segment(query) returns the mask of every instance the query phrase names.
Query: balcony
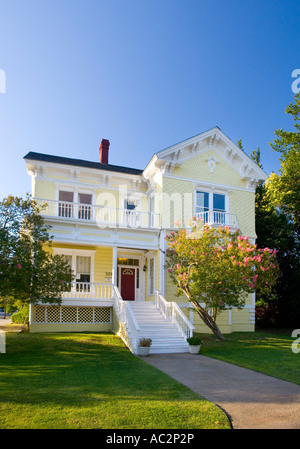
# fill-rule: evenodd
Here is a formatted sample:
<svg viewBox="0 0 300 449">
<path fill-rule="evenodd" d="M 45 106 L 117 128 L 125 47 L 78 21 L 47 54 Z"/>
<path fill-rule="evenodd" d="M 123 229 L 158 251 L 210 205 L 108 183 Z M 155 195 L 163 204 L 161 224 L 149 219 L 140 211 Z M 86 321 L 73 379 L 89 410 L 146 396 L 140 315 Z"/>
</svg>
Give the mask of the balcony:
<svg viewBox="0 0 300 449">
<path fill-rule="evenodd" d="M 115 227 L 115 226 L 131 228 L 159 228 L 160 224 L 160 215 L 152 212 L 145 212 L 135 209 L 131 210 L 127 209 L 122 209 L 78 203 L 66 201 L 49 200 L 47 199 L 35 198 L 35 200 L 39 206 L 44 208 L 40 212 L 43 217 L 52 218 L 58 218 L 64 221 L 72 221 L 96 223 L 98 225 L 102 227 Z"/>
<path fill-rule="evenodd" d="M 233 228 L 238 228 L 238 220 L 236 214 L 232 214 L 222 211 L 204 211 L 206 212 L 195 213 L 194 217 L 203 221 L 205 225 L 212 226 L 229 226 Z"/>
</svg>

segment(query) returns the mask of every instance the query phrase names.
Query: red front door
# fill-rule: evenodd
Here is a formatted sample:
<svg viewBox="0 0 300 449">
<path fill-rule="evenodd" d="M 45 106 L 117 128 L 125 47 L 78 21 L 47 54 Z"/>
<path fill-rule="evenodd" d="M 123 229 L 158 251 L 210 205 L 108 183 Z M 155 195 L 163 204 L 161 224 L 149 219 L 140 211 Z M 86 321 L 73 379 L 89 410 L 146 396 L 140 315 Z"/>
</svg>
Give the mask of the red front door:
<svg viewBox="0 0 300 449">
<path fill-rule="evenodd" d="M 122 267 L 121 270 L 121 296 L 123 300 L 135 300 L 135 269 Z"/>
</svg>

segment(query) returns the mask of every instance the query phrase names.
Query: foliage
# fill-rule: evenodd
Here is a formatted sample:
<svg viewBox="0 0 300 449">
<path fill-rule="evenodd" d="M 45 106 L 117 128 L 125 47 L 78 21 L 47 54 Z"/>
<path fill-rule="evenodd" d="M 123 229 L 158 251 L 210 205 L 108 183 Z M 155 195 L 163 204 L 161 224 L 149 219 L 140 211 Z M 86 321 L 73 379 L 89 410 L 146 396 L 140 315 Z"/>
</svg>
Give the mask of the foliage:
<svg viewBox="0 0 300 449">
<path fill-rule="evenodd" d="M 23 306 L 19 312 L 17 312 L 13 313 L 11 316 L 11 321 L 14 323 L 22 324 L 26 324 L 28 320 L 29 314 L 29 309 L 28 305 Z"/>
<path fill-rule="evenodd" d="M 287 106 L 286 113 L 293 117 L 295 132 L 287 132 L 280 129 L 275 131 L 276 139 L 270 145 L 272 149 L 280 154 L 281 167 L 278 175 L 272 172 L 266 183 L 256 187 L 256 220 L 257 246 L 261 248 L 268 246 L 277 249 L 277 257 L 280 269 L 277 283 L 271 294 L 267 295 L 263 292 L 257 292 L 257 323 L 266 326 L 295 327 L 299 325 L 300 315 L 299 293 L 300 267 L 299 214 L 300 208 L 300 94 L 296 94 L 295 103 Z M 262 168 L 259 149 L 251 154 L 252 159 Z"/>
<path fill-rule="evenodd" d="M 256 242 L 258 247 L 262 248 L 266 246 L 276 248 L 279 267 L 279 273 L 276 285 L 270 294 L 260 291 L 257 292 L 256 296 L 258 307 L 257 312 L 258 324 L 265 326 L 270 325 L 288 327 L 296 326 L 300 319 L 299 296 L 300 262 L 299 253 L 299 239 L 293 222 L 283 210 L 276 207 L 270 194 L 270 190 L 265 184 L 256 188 L 256 228 L 257 238 Z M 265 309 L 265 314 L 260 313 Z"/>
<path fill-rule="evenodd" d="M 188 344 L 193 346 L 197 346 L 202 344 L 202 341 L 200 337 L 192 336 L 194 337 L 191 337 L 187 338 L 187 340 Z"/>
<path fill-rule="evenodd" d="M 224 338 L 216 323 L 217 315 L 226 309 L 236 308 L 240 309 L 244 307 L 247 295 L 257 290 L 267 292 L 271 291 L 276 280 L 278 269 L 276 258 L 276 252 L 267 248 L 260 249 L 249 241 L 248 237 L 240 235 L 239 231 L 231 232 L 229 226 L 216 228 L 206 226 L 200 219 L 193 219 L 190 224 L 190 231 L 183 228 L 172 232 L 166 238 L 168 245 L 166 252 L 166 268 L 172 281 L 177 287 L 177 294 L 185 294 L 189 301 L 193 303 L 199 316 L 220 340 Z"/>
<path fill-rule="evenodd" d="M 141 338 L 139 341 L 139 346 L 144 347 L 150 347 L 152 343 L 152 340 L 149 338 Z"/>
<path fill-rule="evenodd" d="M 270 145 L 272 149 L 280 154 L 280 158 L 281 166 L 279 170 L 279 175 L 272 173 L 267 182 L 268 189 L 273 199 L 274 204 L 285 212 L 294 223 L 298 236 L 300 229 L 300 93 L 295 95 L 295 103 L 287 105 L 286 113 L 293 117 L 295 131 L 286 131 L 279 129 L 275 131 L 276 139 Z"/>
<path fill-rule="evenodd" d="M 28 195 L 26 199 L 10 196 L 0 203 L 0 297 L 5 298 L 20 299 L 23 303 L 34 302 L 60 303 L 61 293 L 72 280 L 72 273 L 70 267 L 60 256 L 54 255 L 50 252 L 51 242 L 49 234 L 49 226 L 45 225 L 44 221 L 40 214 L 41 209 Z"/>
</svg>

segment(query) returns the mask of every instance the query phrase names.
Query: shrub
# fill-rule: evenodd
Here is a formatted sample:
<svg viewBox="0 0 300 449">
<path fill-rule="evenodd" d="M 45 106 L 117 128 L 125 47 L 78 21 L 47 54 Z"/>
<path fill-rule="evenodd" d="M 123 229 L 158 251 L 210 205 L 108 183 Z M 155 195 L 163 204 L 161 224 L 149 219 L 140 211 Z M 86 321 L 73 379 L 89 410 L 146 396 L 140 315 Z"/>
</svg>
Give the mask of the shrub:
<svg viewBox="0 0 300 449">
<path fill-rule="evenodd" d="M 150 347 L 152 343 L 152 340 L 149 338 L 142 338 L 141 340 L 140 338 L 139 344 L 140 346 L 145 347 Z"/>
<path fill-rule="evenodd" d="M 24 324 L 28 322 L 29 316 L 29 308 L 28 306 L 24 306 L 20 311 L 12 314 L 11 316 L 11 320 L 13 323 L 20 324 Z"/>
<path fill-rule="evenodd" d="M 191 338 L 187 338 L 187 342 L 191 345 L 194 346 L 201 345 L 202 341 L 199 337 L 189 337 Z"/>
</svg>

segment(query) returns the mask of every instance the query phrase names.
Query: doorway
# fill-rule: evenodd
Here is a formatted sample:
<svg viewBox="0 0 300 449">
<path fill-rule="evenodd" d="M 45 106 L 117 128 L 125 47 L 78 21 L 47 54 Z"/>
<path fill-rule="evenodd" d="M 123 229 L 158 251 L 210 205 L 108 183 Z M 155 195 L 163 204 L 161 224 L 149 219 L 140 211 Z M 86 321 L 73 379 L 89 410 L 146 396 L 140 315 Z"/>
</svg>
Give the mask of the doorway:
<svg viewBox="0 0 300 449">
<path fill-rule="evenodd" d="M 122 299 L 125 300 L 130 300 L 134 301 L 135 299 L 136 276 L 136 269 L 132 267 L 120 267 L 121 295 Z"/>
</svg>

